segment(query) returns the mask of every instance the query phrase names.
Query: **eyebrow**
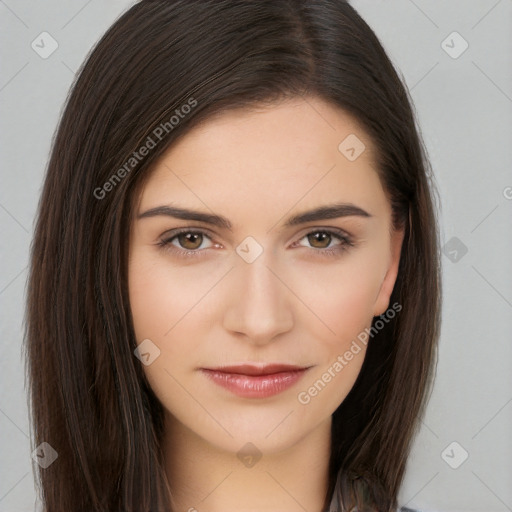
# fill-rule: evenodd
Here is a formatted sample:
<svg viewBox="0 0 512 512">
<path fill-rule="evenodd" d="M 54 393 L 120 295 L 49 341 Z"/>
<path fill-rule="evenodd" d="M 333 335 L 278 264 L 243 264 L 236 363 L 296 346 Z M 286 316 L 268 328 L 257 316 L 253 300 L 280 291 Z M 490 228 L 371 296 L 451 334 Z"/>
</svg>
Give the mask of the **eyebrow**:
<svg viewBox="0 0 512 512">
<path fill-rule="evenodd" d="M 290 227 L 302 224 L 307 222 L 351 216 L 365 217 L 369 218 L 373 216 L 361 208 L 355 205 L 348 203 L 336 203 L 336 204 L 321 206 L 311 210 L 300 213 L 289 218 L 283 227 Z M 155 207 L 137 215 L 137 219 L 141 219 L 158 216 L 168 216 L 184 220 L 189 220 L 198 221 L 232 231 L 232 224 L 227 218 L 220 215 L 206 213 L 202 212 L 174 206 L 164 205 Z"/>
</svg>

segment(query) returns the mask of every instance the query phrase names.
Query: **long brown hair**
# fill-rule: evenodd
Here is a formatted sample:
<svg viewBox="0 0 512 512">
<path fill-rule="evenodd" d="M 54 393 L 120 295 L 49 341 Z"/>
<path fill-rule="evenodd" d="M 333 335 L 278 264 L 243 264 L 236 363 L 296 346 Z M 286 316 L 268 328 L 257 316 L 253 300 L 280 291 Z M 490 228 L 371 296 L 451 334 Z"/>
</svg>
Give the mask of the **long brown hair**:
<svg viewBox="0 0 512 512">
<path fill-rule="evenodd" d="M 47 441 L 59 456 L 48 468 L 34 466 L 46 512 L 81 511 L 168 511 L 173 509 L 160 448 L 163 431 L 163 408 L 148 385 L 139 360 L 133 355 L 136 345 L 127 291 L 127 257 L 130 211 L 141 182 L 160 155 L 199 122 L 229 109 L 271 103 L 290 97 L 316 95 L 356 117 L 377 147 L 379 176 L 392 205 L 394 227 L 405 229 L 398 276 L 390 301 L 402 305 L 401 311 L 371 338 L 358 380 L 333 416 L 328 505 L 339 475 L 343 511 L 355 505 L 385 512 L 395 508 L 409 450 L 431 390 L 440 324 L 441 290 L 438 248 L 439 244 L 432 176 L 408 92 L 374 33 L 346 0 L 141 0 L 121 16 L 105 34 L 87 58 L 70 93 L 55 136 L 40 201 L 32 248 L 27 300 L 25 345 L 30 397 L 33 448 Z"/>
</svg>

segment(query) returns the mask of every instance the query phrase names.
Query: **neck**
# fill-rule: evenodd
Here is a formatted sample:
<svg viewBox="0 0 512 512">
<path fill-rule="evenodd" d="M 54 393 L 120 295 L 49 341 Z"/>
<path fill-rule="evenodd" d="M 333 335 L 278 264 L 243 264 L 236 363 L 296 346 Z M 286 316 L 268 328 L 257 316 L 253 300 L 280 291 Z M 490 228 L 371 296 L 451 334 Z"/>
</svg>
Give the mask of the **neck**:
<svg viewBox="0 0 512 512">
<path fill-rule="evenodd" d="M 328 487 L 328 472 L 331 444 L 331 416 L 298 442 L 284 449 L 269 449 L 263 453 L 256 446 L 233 442 L 234 449 L 230 451 L 213 445 L 167 414 L 166 421 L 166 433 L 163 446 L 167 476 L 177 512 L 236 512 L 322 512 Z"/>
</svg>

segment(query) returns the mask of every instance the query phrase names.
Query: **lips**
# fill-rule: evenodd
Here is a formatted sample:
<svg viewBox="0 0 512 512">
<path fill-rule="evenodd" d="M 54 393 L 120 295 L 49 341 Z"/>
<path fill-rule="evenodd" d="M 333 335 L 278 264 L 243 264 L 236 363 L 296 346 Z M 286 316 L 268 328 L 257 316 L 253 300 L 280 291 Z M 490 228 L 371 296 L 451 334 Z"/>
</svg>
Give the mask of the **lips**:
<svg viewBox="0 0 512 512">
<path fill-rule="evenodd" d="M 287 364 L 272 363 L 272 364 L 259 365 L 245 364 L 224 366 L 213 368 L 203 368 L 206 370 L 210 370 L 228 374 L 235 374 L 253 376 L 270 375 L 285 372 L 292 372 L 307 369 L 307 367 Z"/>
<path fill-rule="evenodd" d="M 295 365 L 285 364 L 268 364 L 262 365 L 244 364 L 211 368 L 201 368 L 201 373 L 207 377 L 210 381 L 223 388 L 240 397 L 247 398 L 267 398 L 278 394 L 292 387 L 300 380 L 310 367 L 303 367 Z"/>
</svg>

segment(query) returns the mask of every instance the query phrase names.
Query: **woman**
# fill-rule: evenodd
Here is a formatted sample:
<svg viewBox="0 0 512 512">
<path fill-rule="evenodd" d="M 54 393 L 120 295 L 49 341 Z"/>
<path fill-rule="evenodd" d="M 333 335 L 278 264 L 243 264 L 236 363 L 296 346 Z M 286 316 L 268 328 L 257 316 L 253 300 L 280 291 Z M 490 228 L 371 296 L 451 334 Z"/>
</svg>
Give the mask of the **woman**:
<svg viewBox="0 0 512 512">
<path fill-rule="evenodd" d="M 59 455 L 38 473 L 45 511 L 287 510 L 394 511 L 409 451 L 431 388 L 439 332 L 441 291 L 438 255 L 438 230 L 426 158 L 406 90 L 372 30 L 346 1 L 215 1 L 141 0 L 116 21 L 89 56 L 70 95 L 55 138 L 40 202 L 29 277 L 26 344 L 35 445 L 45 457 L 49 446 Z"/>
</svg>

